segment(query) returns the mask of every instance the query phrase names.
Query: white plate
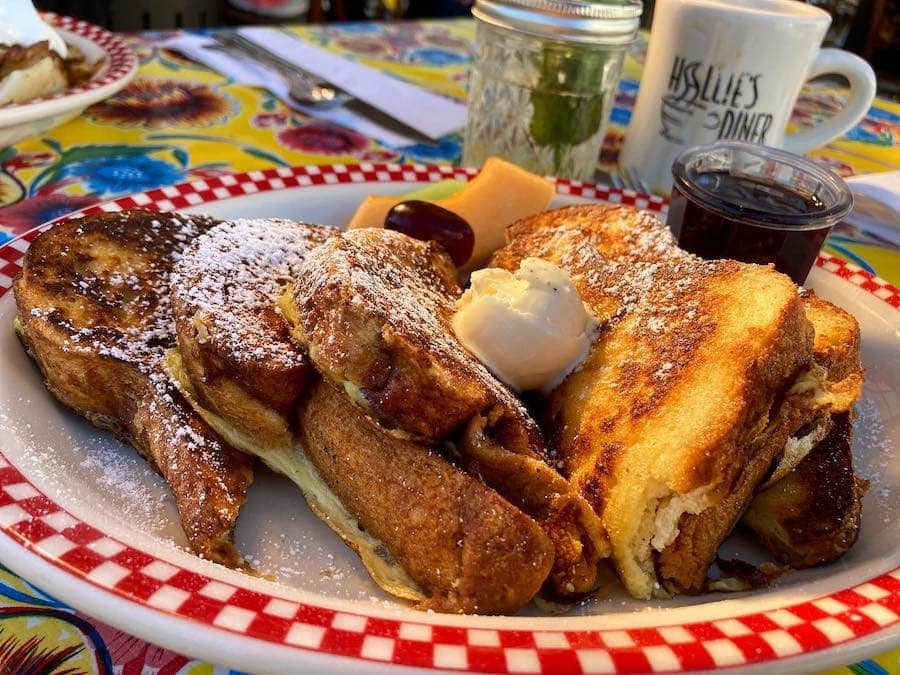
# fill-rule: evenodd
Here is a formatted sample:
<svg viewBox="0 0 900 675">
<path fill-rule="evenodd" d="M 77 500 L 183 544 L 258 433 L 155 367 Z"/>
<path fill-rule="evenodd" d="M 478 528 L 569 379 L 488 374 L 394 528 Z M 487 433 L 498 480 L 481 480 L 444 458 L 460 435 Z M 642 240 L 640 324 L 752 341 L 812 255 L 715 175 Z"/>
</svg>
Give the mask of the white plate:
<svg viewBox="0 0 900 675">
<path fill-rule="evenodd" d="M 278 583 L 250 577 L 196 558 L 179 547 L 186 545 L 166 485 L 130 450 L 60 407 L 45 390 L 37 371 L 9 329 L 0 330 L 0 560 L 14 571 L 87 614 L 173 650 L 252 672 L 380 670 L 383 662 L 441 668 L 535 672 L 618 672 L 762 665 L 779 659 L 778 669 L 806 671 L 870 656 L 898 641 L 900 605 L 900 463 L 893 451 L 900 431 L 897 291 L 884 282 L 826 255 L 810 276 L 810 284 L 824 297 L 852 310 L 861 324 L 867 377 L 854 446 L 858 470 L 874 483 L 866 496 L 859 544 L 835 565 L 790 574 L 768 589 L 736 595 L 715 595 L 650 602 L 630 600 L 622 592 L 581 606 L 564 616 L 543 616 L 533 607 L 514 617 L 476 617 L 419 613 L 385 595 L 369 580 L 355 556 L 309 512 L 295 487 L 260 467 L 236 530 L 237 546 L 264 570 L 278 575 Z M 299 167 L 215 178 L 123 198 L 91 210 L 148 206 L 203 211 L 227 218 L 276 216 L 341 225 L 365 196 L 372 193 L 399 193 L 447 176 L 468 177 L 472 172 L 456 168 L 369 166 L 357 167 Z M 594 198 L 628 202 L 660 212 L 664 205 L 659 198 L 559 180 L 557 205 Z M 0 249 L 0 295 L 16 269 L 33 233 Z M 0 326 L 10 327 L 15 311 L 11 292 L 0 298 Z M 735 535 L 725 546 L 727 553 L 760 554 L 752 544 Z"/>
<path fill-rule="evenodd" d="M 58 94 L 20 104 L 0 106 L 0 150 L 22 139 L 41 134 L 77 116 L 87 107 L 116 93 L 130 82 L 137 70 L 137 58 L 121 38 L 95 25 L 72 18 L 50 13 L 42 13 L 43 20 L 55 27 L 65 42 L 77 46 L 89 62 L 104 60 L 102 67 L 90 80 L 76 87 L 72 87 Z"/>
</svg>

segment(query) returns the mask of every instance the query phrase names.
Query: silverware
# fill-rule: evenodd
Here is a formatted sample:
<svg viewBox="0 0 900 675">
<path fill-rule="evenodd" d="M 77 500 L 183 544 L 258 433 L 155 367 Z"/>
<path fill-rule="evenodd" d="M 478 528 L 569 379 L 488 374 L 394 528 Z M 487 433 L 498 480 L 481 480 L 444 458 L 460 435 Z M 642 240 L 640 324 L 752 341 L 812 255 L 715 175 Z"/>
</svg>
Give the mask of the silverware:
<svg viewBox="0 0 900 675">
<path fill-rule="evenodd" d="M 610 179 L 614 187 L 631 190 L 647 194 L 651 194 L 648 184 L 642 178 L 636 170 L 623 167 L 619 167 L 618 172 L 610 174 Z"/>
<path fill-rule="evenodd" d="M 350 94 L 309 73 L 302 68 L 236 33 L 230 32 L 220 32 L 213 35 L 218 44 L 207 47 L 242 58 L 246 58 L 271 67 L 286 79 L 289 85 L 288 95 L 299 104 L 323 110 L 328 110 L 341 107 L 358 114 L 381 126 L 413 139 L 417 142 L 431 145 L 436 143 L 438 139 L 425 134 L 372 105 L 354 97 Z"/>
<path fill-rule="evenodd" d="M 290 62 L 236 33 L 230 32 L 221 32 L 213 35 L 218 44 L 208 47 L 235 56 L 249 58 L 274 69 L 288 81 L 290 98 L 301 104 L 322 109 L 330 109 L 345 106 L 353 97 L 349 94 L 317 78 Z"/>
</svg>

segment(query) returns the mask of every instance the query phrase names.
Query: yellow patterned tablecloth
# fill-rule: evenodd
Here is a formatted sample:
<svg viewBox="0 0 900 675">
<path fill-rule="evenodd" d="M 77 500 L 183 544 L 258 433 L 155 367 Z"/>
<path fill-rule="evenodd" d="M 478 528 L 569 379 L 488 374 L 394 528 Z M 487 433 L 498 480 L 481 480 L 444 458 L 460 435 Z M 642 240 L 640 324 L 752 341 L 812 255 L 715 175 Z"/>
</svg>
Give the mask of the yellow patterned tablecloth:
<svg viewBox="0 0 900 675">
<path fill-rule="evenodd" d="M 83 115 L 43 136 L 0 150 L 0 243 L 47 220 L 108 198 L 188 180 L 279 165 L 372 161 L 446 163 L 459 162 L 462 137 L 453 134 L 434 145 L 417 145 L 402 149 L 389 148 L 359 134 L 311 119 L 292 111 L 268 93 L 237 84 L 219 74 L 157 46 L 172 34 L 146 33 L 128 38 L 141 59 L 138 78 L 120 94 L 87 110 Z M 0 672 L 20 672 L 29 665 L 37 672 L 101 672 L 173 674 L 227 672 L 153 646 L 81 615 L 0 567 Z M 312 43 L 455 98 L 464 99 L 474 29 L 470 20 L 438 22 L 287 27 Z M 865 119 L 846 136 L 811 154 L 843 175 L 900 169 L 900 105 L 878 99 Z M 873 235 L 841 225 L 828 240 L 829 251 L 850 260 L 896 284 L 900 284 L 900 254 Z M 638 86 L 646 45 L 645 35 L 628 56 L 599 166 L 602 171 L 613 171 Z M 795 126 L 807 126 L 840 106 L 841 91 L 827 88 L 806 88 L 792 120 Z M 900 649 L 831 673 L 900 673 Z"/>
<path fill-rule="evenodd" d="M 291 110 L 267 92 L 240 85 L 215 72 L 157 47 L 170 33 L 145 33 L 129 39 L 141 60 L 139 76 L 124 92 L 90 109 L 80 117 L 42 136 L 0 151 L 0 241 L 61 213 L 112 197 L 193 178 L 280 165 L 370 161 L 452 163 L 460 161 L 461 135 L 450 135 L 434 145 L 416 145 L 403 149 L 390 148 L 357 133 L 312 120 Z M 474 24 L 468 20 L 433 22 L 288 27 L 316 45 L 453 97 L 464 99 Z M 900 168 L 900 104 L 877 99 L 866 118 L 844 137 L 811 154 L 844 176 Z M 646 45 L 644 35 L 627 57 L 599 167 L 603 171 L 613 170 L 638 87 Z M 896 284 L 900 283 L 900 267 L 879 240 L 852 228 L 840 227 L 829 242 L 830 251 L 850 259 Z M 805 88 L 794 115 L 793 126 L 807 126 L 839 107 L 842 91 L 828 88 Z"/>
</svg>

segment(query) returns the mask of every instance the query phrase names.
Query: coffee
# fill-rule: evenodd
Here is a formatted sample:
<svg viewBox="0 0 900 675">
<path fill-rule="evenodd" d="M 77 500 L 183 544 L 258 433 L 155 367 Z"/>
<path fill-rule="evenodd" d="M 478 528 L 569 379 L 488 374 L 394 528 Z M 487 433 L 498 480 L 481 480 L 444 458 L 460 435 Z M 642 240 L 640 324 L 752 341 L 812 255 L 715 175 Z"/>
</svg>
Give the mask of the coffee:
<svg viewBox="0 0 900 675">
<path fill-rule="evenodd" d="M 792 0 L 657 0 L 648 51 L 635 105 L 618 162 L 623 174 L 658 194 L 668 194 L 672 184 L 669 170 L 674 159 L 688 147 L 720 140 L 751 142 L 803 154 L 846 132 L 865 115 L 875 94 L 876 82 L 871 66 L 857 56 L 840 50 L 819 48 L 830 22 L 830 15 L 820 8 Z M 788 134 L 785 129 L 803 82 L 823 74 L 840 74 L 850 82 L 850 91 L 839 112 L 810 129 Z"/>
</svg>

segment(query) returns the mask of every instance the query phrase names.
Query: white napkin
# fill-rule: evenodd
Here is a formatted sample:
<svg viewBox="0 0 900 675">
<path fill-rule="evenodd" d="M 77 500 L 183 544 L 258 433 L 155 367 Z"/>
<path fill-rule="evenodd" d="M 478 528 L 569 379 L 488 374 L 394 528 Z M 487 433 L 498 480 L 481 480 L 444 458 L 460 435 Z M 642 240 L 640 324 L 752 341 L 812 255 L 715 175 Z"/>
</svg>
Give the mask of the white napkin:
<svg viewBox="0 0 900 675">
<path fill-rule="evenodd" d="M 283 77 L 274 70 L 247 59 L 235 58 L 224 52 L 204 48 L 216 44 L 214 38 L 187 33 L 183 33 L 163 42 L 162 47 L 179 52 L 243 84 L 267 89 L 292 108 L 310 116 L 347 128 L 376 139 L 388 146 L 398 148 L 413 144 L 418 141 L 382 126 L 361 115 L 341 108 L 325 110 L 299 105 L 288 96 L 289 85 Z M 400 83 L 423 94 L 435 96 L 412 85 Z M 332 57 L 359 68 L 364 68 L 339 57 Z M 455 102 L 447 101 L 463 108 L 463 124 L 465 107 Z M 314 72 L 305 62 L 304 69 Z"/>
<path fill-rule="evenodd" d="M 850 177 L 846 181 L 854 195 L 854 209 L 844 220 L 900 247 L 900 170 L 880 173 L 867 174 Z"/>
<path fill-rule="evenodd" d="M 462 128 L 466 121 L 466 105 L 425 90 L 380 71 L 344 58 L 310 44 L 294 35 L 268 27 L 252 26 L 239 28 L 239 34 L 276 54 L 282 58 L 342 89 L 355 97 L 372 105 L 412 128 L 432 138 L 438 138 Z"/>
</svg>

